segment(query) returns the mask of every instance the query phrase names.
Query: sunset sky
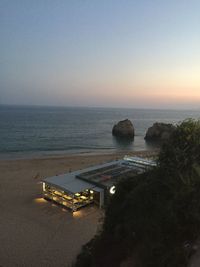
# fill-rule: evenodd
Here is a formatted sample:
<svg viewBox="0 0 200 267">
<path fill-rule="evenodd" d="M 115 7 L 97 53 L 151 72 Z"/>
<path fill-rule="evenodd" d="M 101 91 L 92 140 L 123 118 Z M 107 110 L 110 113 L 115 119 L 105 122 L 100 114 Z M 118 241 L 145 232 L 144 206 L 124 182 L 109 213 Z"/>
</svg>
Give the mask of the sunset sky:
<svg viewBox="0 0 200 267">
<path fill-rule="evenodd" d="M 156 0 L 112 0 L 48 0 L 44 1 L 40 0 L 29 1 L 17 0 L 13 1 L 1 0 L 0 8 L 0 104 L 20 104 L 74 106 L 123 107 L 144 108 L 200 108 L 200 0 L 170 0 L 166 1 Z"/>
</svg>

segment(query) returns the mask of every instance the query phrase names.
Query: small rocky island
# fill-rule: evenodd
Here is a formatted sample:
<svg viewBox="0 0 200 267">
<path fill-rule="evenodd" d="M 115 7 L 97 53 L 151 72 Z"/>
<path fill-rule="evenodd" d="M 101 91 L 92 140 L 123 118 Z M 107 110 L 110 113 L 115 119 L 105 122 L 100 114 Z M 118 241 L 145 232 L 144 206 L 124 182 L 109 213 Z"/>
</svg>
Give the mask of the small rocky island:
<svg viewBox="0 0 200 267">
<path fill-rule="evenodd" d="M 133 125 L 131 121 L 127 119 L 120 121 L 116 124 L 113 127 L 112 132 L 113 136 L 117 137 L 118 138 L 127 138 L 131 139 L 132 138 L 133 140 L 135 133 L 135 131 Z"/>
<path fill-rule="evenodd" d="M 157 122 L 152 125 L 154 126 L 149 127 L 147 131 L 144 139 L 147 141 L 154 142 L 162 142 L 160 143 L 167 141 L 170 137 L 173 132 L 174 132 L 175 128 L 176 127 L 172 124 L 162 123 L 159 123 Z"/>
</svg>

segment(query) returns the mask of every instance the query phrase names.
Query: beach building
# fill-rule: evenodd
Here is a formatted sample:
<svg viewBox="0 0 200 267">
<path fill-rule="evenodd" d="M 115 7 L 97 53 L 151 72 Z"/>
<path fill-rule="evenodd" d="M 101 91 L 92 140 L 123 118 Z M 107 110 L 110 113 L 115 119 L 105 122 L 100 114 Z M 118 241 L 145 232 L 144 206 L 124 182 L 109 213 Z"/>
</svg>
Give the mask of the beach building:
<svg viewBox="0 0 200 267">
<path fill-rule="evenodd" d="M 156 162 L 142 158 L 125 156 L 124 159 L 114 161 L 90 167 L 85 169 L 64 174 L 46 178 L 42 181 L 43 183 L 43 197 L 46 199 L 51 200 L 73 211 L 75 211 L 80 208 L 89 204 L 94 203 L 100 207 L 103 207 L 110 194 L 115 194 L 115 187 L 118 181 L 124 177 L 130 174 L 134 176 L 147 170 L 148 169 L 156 166 Z"/>
</svg>

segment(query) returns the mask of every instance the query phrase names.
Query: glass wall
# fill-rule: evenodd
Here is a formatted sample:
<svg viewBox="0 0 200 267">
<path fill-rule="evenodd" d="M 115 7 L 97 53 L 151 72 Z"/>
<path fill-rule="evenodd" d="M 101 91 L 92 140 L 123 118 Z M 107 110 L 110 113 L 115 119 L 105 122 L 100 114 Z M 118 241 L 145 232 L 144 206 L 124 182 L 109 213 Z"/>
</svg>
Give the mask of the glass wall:
<svg viewBox="0 0 200 267">
<path fill-rule="evenodd" d="M 74 194 L 72 193 L 66 192 L 62 190 L 47 184 L 43 183 L 43 190 L 44 198 L 46 198 L 55 201 L 55 202 L 64 206 L 72 210 L 73 211 L 75 211 L 81 207 L 82 207 L 91 203 L 94 201 L 94 194 L 93 190 L 87 189 L 81 192 L 78 192 Z"/>
</svg>

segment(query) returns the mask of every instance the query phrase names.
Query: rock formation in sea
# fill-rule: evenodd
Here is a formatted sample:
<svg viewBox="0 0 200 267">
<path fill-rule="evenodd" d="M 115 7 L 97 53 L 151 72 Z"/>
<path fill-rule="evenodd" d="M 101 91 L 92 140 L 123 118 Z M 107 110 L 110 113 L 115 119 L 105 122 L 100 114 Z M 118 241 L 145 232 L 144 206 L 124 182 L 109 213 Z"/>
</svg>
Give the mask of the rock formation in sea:
<svg viewBox="0 0 200 267">
<path fill-rule="evenodd" d="M 163 123 L 159 123 L 157 122 L 152 125 L 154 126 L 149 127 L 147 131 L 144 139 L 147 141 L 158 142 L 164 142 L 168 140 L 175 129 L 175 126 L 171 124 Z"/>
<path fill-rule="evenodd" d="M 131 121 L 127 119 L 120 121 L 116 124 L 113 126 L 112 133 L 115 137 L 122 138 L 134 138 L 134 135 L 135 133 L 133 125 Z"/>
</svg>

